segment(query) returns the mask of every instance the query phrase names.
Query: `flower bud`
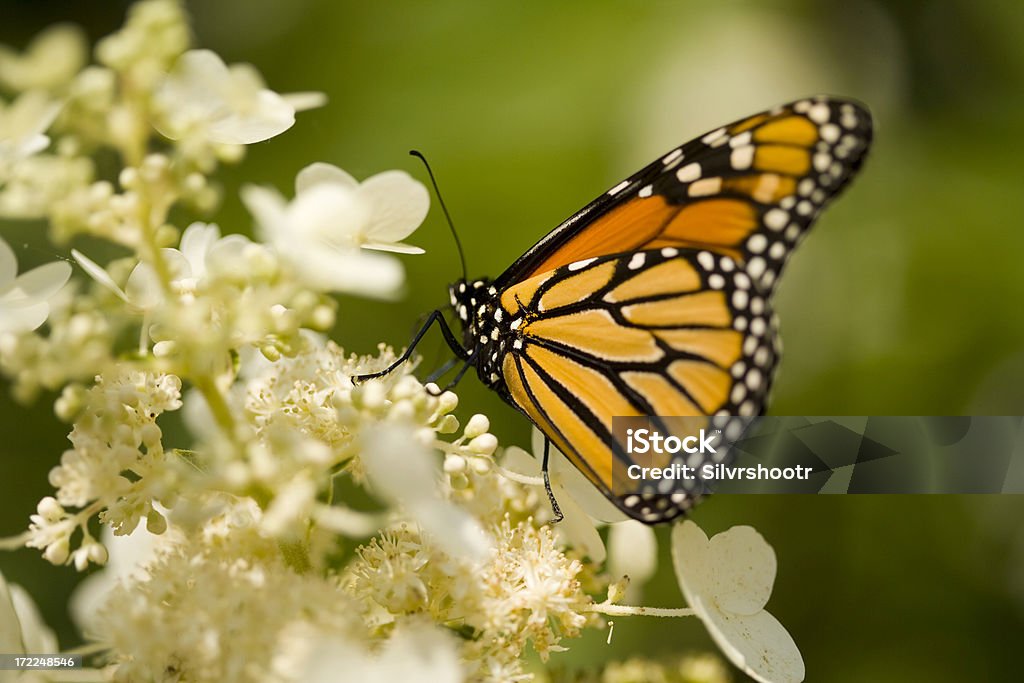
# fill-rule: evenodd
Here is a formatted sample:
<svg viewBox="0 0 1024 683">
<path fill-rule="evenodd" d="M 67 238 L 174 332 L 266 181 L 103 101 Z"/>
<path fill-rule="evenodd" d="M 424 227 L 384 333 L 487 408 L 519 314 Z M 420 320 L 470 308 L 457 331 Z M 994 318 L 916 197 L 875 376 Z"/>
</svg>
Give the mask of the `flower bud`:
<svg viewBox="0 0 1024 683">
<path fill-rule="evenodd" d="M 465 428 L 465 436 L 470 439 L 477 437 L 489 432 L 490 426 L 489 419 L 485 416 L 481 414 L 475 414 L 470 419 Z"/>
<path fill-rule="evenodd" d="M 89 544 L 87 552 L 89 561 L 100 566 L 106 565 L 109 559 L 108 552 L 104 545 L 98 542 Z"/>
<path fill-rule="evenodd" d="M 456 432 L 459 427 L 459 420 L 453 415 L 447 414 L 441 418 L 437 424 L 437 432 L 441 434 L 451 434 Z"/>
<path fill-rule="evenodd" d="M 465 472 L 467 466 L 466 459 L 459 455 L 455 454 L 449 454 L 444 461 L 444 471 L 448 474 L 453 474 Z"/>
<path fill-rule="evenodd" d="M 482 455 L 492 455 L 498 445 L 497 437 L 489 433 L 485 433 L 472 439 L 468 445 L 469 450 L 474 453 Z"/>
<path fill-rule="evenodd" d="M 474 473 L 481 475 L 488 473 L 491 470 L 492 462 L 489 458 L 483 457 L 475 457 L 470 460 L 471 467 Z"/>
<path fill-rule="evenodd" d="M 68 559 L 70 551 L 69 542 L 66 536 L 55 541 L 48 546 L 43 554 L 44 558 L 52 564 L 57 565 L 62 565 L 66 563 Z"/>
<path fill-rule="evenodd" d="M 167 530 L 167 522 L 164 516 L 154 510 L 150 510 L 147 515 L 146 527 L 149 532 L 155 535 L 161 535 Z"/>
<path fill-rule="evenodd" d="M 51 496 L 47 496 L 40 500 L 37 506 L 37 513 L 46 520 L 50 522 L 59 520 L 64 514 L 64 509 L 55 498 Z"/>
<path fill-rule="evenodd" d="M 441 414 L 451 413 L 457 406 L 459 400 L 457 395 L 453 392 L 449 391 L 444 391 L 438 398 L 438 406 L 437 411 Z"/>
<path fill-rule="evenodd" d="M 623 576 L 621 579 L 610 584 L 608 588 L 608 603 L 616 603 L 623 599 L 630 581 L 629 576 Z"/>
</svg>

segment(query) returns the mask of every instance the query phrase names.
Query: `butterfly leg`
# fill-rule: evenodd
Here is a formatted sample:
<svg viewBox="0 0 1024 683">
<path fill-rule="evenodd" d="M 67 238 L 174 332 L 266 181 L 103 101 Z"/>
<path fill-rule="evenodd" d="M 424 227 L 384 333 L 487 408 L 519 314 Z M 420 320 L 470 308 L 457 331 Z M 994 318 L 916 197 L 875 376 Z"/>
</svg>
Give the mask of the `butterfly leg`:
<svg viewBox="0 0 1024 683">
<path fill-rule="evenodd" d="M 443 364 L 440 368 L 433 372 L 424 380 L 424 384 L 436 383 L 435 382 L 450 371 L 460 360 L 459 358 L 452 358 Z"/>
<path fill-rule="evenodd" d="M 464 360 L 464 365 L 458 372 L 451 382 L 450 382 L 444 387 L 442 391 L 447 391 L 455 387 L 461 380 L 469 369 L 469 368 L 474 367 L 474 361 L 477 354 L 476 350 L 470 354 L 468 358 Z"/>
<path fill-rule="evenodd" d="M 550 483 L 549 472 L 548 466 L 549 462 L 550 440 L 545 436 L 544 448 L 542 464 L 542 472 L 545 489 L 549 499 L 554 517 L 551 523 L 556 524 L 563 520 L 564 516 L 553 493 Z"/>
<path fill-rule="evenodd" d="M 358 384 L 368 380 L 386 376 L 409 359 L 418 344 L 426 334 L 434 323 L 438 323 L 445 341 L 458 358 L 462 360 L 469 360 L 472 356 L 461 344 L 448 325 L 440 310 L 434 310 L 420 329 L 414 336 L 403 353 L 397 360 L 382 371 L 352 377 L 353 383 Z"/>
</svg>

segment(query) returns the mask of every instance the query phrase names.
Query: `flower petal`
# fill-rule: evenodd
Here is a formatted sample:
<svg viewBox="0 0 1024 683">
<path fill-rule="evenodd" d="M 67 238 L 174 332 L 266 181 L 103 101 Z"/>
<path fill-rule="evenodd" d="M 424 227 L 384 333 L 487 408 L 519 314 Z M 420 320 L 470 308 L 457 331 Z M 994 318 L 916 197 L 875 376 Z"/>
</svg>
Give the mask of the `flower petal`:
<svg viewBox="0 0 1024 683">
<path fill-rule="evenodd" d="M 541 474 L 539 461 L 523 449 L 516 446 L 510 446 L 504 449 L 502 456 L 501 465 L 505 468 L 517 474 L 532 477 L 539 477 Z"/>
<path fill-rule="evenodd" d="M 465 511 L 441 499 L 436 488 L 425 484 L 438 479 L 439 473 L 431 451 L 413 437 L 411 430 L 395 426 L 387 426 L 368 431 L 362 437 L 361 459 L 373 488 L 394 504 L 403 506 L 430 536 L 449 554 L 479 561 L 491 550 L 489 540 L 479 522 Z"/>
<path fill-rule="evenodd" d="M 424 249 L 412 245 L 408 245 L 402 242 L 386 243 L 365 242 L 361 245 L 365 249 L 395 253 L 415 255 L 426 253 Z"/>
<path fill-rule="evenodd" d="M 35 303 L 23 304 L 0 302 L 0 333 L 9 332 L 26 332 L 34 330 L 43 324 L 49 315 L 50 307 L 46 301 Z"/>
<path fill-rule="evenodd" d="M 143 309 L 150 309 L 163 302 L 165 295 L 164 289 L 154 268 L 149 263 L 138 263 L 126 282 L 125 291 L 131 303 Z M 181 252 L 176 249 L 165 248 L 160 250 L 161 256 L 168 271 L 172 282 L 178 281 L 192 276 L 190 265 Z"/>
<path fill-rule="evenodd" d="M 737 526 L 715 536 L 710 541 L 711 562 L 715 568 L 712 578 L 714 584 L 712 588 L 716 602 L 721 609 L 740 615 L 753 615 L 763 610 L 771 594 L 776 576 L 777 562 L 774 550 L 756 530 L 749 526 Z"/>
<path fill-rule="evenodd" d="M 671 552 L 676 575 L 684 596 L 689 604 L 699 615 L 703 616 L 705 602 L 712 599 L 713 574 L 716 568 L 712 563 L 712 557 L 709 540 L 703 530 L 692 521 L 686 520 L 674 526 L 671 533 Z"/>
<path fill-rule="evenodd" d="M 563 520 L 554 527 L 558 536 L 562 538 L 564 542 L 576 549 L 582 555 L 589 558 L 599 566 L 605 561 L 607 555 L 604 543 L 591 518 L 572 496 L 560 486 L 553 486 L 553 492 L 563 514 Z"/>
<path fill-rule="evenodd" d="M 130 303 L 127 296 L 120 286 L 114 281 L 106 270 L 80 252 L 75 249 L 71 249 L 71 254 L 86 273 L 94 280 L 108 289 L 125 302 Z"/>
<path fill-rule="evenodd" d="M 128 298 L 133 305 L 143 309 L 152 309 L 163 301 L 164 293 L 157 275 L 152 266 L 147 263 L 138 263 L 128 277 L 125 288 Z"/>
<path fill-rule="evenodd" d="M 280 96 L 297 112 L 321 107 L 326 105 L 328 101 L 327 95 L 322 92 L 311 91 L 307 92 L 287 93 Z"/>
<path fill-rule="evenodd" d="M 266 187 L 251 185 L 244 185 L 240 191 L 240 196 L 247 209 L 254 217 L 258 234 L 266 241 L 272 242 L 278 233 L 285 230 L 287 204 L 284 198 L 277 190 Z"/>
<path fill-rule="evenodd" d="M 62 260 L 37 267 L 16 278 L 8 291 L 4 294 L 4 298 L 15 295 L 29 299 L 45 300 L 52 296 L 66 284 L 72 272 L 71 266 Z"/>
<path fill-rule="evenodd" d="M 220 238 L 220 231 L 218 225 L 199 222 L 194 222 L 186 228 L 180 240 L 179 249 L 190 266 L 192 277 L 201 278 L 205 273 L 205 263 L 207 255 L 213 246 Z"/>
<path fill-rule="evenodd" d="M 250 111 L 234 113 L 214 121 L 210 125 L 208 133 L 210 141 L 226 144 L 250 144 L 263 141 L 282 133 L 292 127 L 295 121 L 294 110 L 280 95 L 269 90 L 263 90 L 258 93 L 256 103 Z"/>
<path fill-rule="evenodd" d="M 437 497 L 435 488 L 424 484 L 438 479 L 438 472 L 429 449 L 416 440 L 410 429 L 392 425 L 366 430 L 361 437 L 361 461 L 371 485 L 387 499 L 398 504 L 409 503 L 419 500 L 431 500 Z"/>
<path fill-rule="evenodd" d="M 58 640 L 54 632 L 46 624 L 36 604 L 27 591 L 17 584 L 9 585 L 12 603 L 19 619 L 24 647 L 27 653 L 54 653 L 59 652 Z"/>
<path fill-rule="evenodd" d="M 723 653 L 739 668 L 752 678 L 763 683 L 800 683 L 805 678 L 805 668 L 800 651 L 789 633 L 774 616 L 764 611 L 751 615 L 740 615 L 714 610 L 701 617 L 710 634 Z"/>
<path fill-rule="evenodd" d="M 319 183 L 295 198 L 287 210 L 288 232 L 284 245 L 290 251 L 320 251 L 324 248 L 357 248 L 361 242 L 371 218 L 369 206 L 358 198 L 351 189 L 335 184 Z"/>
<path fill-rule="evenodd" d="M 368 178 L 358 188 L 358 197 L 372 206 L 372 221 L 366 232 L 368 241 L 379 243 L 396 242 L 404 239 L 420 226 L 429 211 L 429 194 L 424 185 L 403 171 L 387 171 Z"/>
<path fill-rule="evenodd" d="M 346 292 L 387 299 L 395 297 L 404 281 L 404 271 L 401 264 L 392 257 L 352 249 L 329 251 L 322 250 L 302 252 L 301 259 L 293 259 L 293 266 L 297 269 L 299 277 L 308 285 L 320 291 Z"/>
<path fill-rule="evenodd" d="M 22 637 L 21 626 L 10 589 L 2 574 L 0 574 L 0 649 L 5 653 L 20 654 L 25 652 Z"/>
<path fill-rule="evenodd" d="M 301 194 L 321 183 L 328 183 L 340 185 L 355 191 L 359 184 L 352 176 L 337 166 L 322 162 L 316 162 L 305 167 L 297 174 L 295 182 L 296 195 Z"/>
<path fill-rule="evenodd" d="M 7 284 L 13 282 L 17 274 L 17 260 L 14 252 L 2 237 L 0 237 L 0 291 L 4 290 Z"/>
<path fill-rule="evenodd" d="M 566 458 L 553 443 L 549 453 L 549 473 L 552 479 L 565 488 L 569 493 L 591 517 L 600 521 L 611 523 L 626 521 L 629 517 L 622 512 L 612 503 Z M 543 457 L 544 434 L 534 427 L 532 438 L 532 447 L 536 458 L 541 461 Z"/>
<path fill-rule="evenodd" d="M 608 537 L 609 570 L 613 576 L 629 576 L 631 580 L 630 586 L 640 586 L 653 576 L 657 568 L 657 541 L 653 528 L 634 519 L 610 525 Z"/>
</svg>

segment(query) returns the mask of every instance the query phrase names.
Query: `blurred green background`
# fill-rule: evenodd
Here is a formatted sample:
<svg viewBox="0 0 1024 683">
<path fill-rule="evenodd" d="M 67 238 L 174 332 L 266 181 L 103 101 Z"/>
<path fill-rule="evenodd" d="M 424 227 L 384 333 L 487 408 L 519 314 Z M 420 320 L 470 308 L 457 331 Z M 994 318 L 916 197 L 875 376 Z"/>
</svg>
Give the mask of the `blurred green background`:
<svg viewBox="0 0 1024 683">
<path fill-rule="evenodd" d="M 302 113 L 291 132 L 251 148 L 247 162 L 222 174 L 227 199 L 214 218 L 226 232 L 249 231 L 252 223 L 236 196 L 242 182 L 272 183 L 290 194 L 295 173 L 313 160 L 335 163 L 359 178 L 394 167 L 426 179 L 408 149 L 422 149 L 432 162 L 466 249 L 471 275 L 496 275 L 551 227 L 658 154 L 719 124 L 787 100 L 820 92 L 854 96 L 872 107 L 877 127 L 875 146 L 860 180 L 822 218 L 783 278 L 777 300 L 786 352 L 770 413 L 803 415 L 1024 414 L 1024 233 L 1020 126 L 1024 116 L 1024 10 L 1018 2 L 924 1 L 612 2 L 332 2 L 328 0 L 219 0 L 190 3 L 197 45 L 213 48 L 229 62 L 252 61 L 276 91 L 324 90 L 331 100 L 325 109 Z M 776 497 L 723 496 L 700 506 L 693 517 L 711 534 L 735 524 L 752 524 L 776 547 L 780 573 L 769 608 L 792 633 L 806 660 L 809 681 L 1016 681 L 1024 616 L 1024 498 L 1011 496 L 836 496 Z M 427 255 L 407 257 L 409 295 L 391 305 L 343 298 L 333 337 L 348 349 L 369 353 L 380 340 L 402 346 L 419 315 L 446 302 L 445 284 L 459 275 L 457 256 L 439 210 L 408 240 L 427 249 Z M 0 537 L 21 531 L 37 499 L 50 492 L 45 475 L 64 449 L 66 428 L 51 415 L 52 396 L 28 408 L 12 404 L 5 383 L 0 388 Z M 639 654 L 666 656 L 714 647 L 698 623 L 619 618 L 611 646 L 599 635 L 552 659 L 555 665 L 590 666 Z M 0 42 L 21 46 L 37 31 L 58 19 L 79 22 L 94 40 L 119 27 L 128 2 L 0 2 Z M 63 608 L 76 576 L 25 551 L 0 555 L 0 572 L 31 590 L 66 646 L 78 642 Z M 528 423 L 469 377 L 461 386 L 462 416 L 485 411 L 506 443 L 528 444 Z M 645 596 L 645 604 L 680 605 L 662 529 L 664 563 Z M 44 244 L 40 224 L 0 223 L 8 241 Z M 445 359 L 439 338 L 422 346 L 428 367 Z M 50 257 L 18 252 L 24 266 Z"/>
</svg>

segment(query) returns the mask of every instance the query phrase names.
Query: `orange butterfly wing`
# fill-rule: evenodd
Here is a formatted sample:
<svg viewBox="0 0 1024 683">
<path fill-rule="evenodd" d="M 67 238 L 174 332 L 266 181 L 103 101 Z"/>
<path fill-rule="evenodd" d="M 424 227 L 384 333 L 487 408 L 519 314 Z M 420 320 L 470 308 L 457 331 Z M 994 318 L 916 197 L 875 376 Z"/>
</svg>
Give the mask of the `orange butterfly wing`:
<svg viewBox="0 0 1024 683">
<path fill-rule="evenodd" d="M 654 416 L 756 415 L 761 413 L 770 387 L 776 356 L 774 325 L 767 301 L 731 258 L 708 252 L 665 248 L 574 263 L 534 277 L 504 291 L 499 302 L 515 339 L 500 361 L 508 400 L 525 413 L 607 497 L 629 514 L 650 524 L 677 516 L 696 500 L 698 482 L 679 482 L 672 490 L 647 490 L 627 476 L 626 468 L 634 463 L 613 437 L 613 417 Z"/>
<path fill-rule="evenodd" d="M 841 191 L 862 163 L 872 137 L 871 116 L 863 106 L 852 101 L 822 97 L 791 103 L 720 128 L 673 150 L 606 193 L 550 233 L 508 269 L 497 283 L 505 286 L 573 262 L 597 256 L 664 247 L 704 249 L 731 256 L 744 266 L 762 290 L 771 292 L 788 256 L 825 205 Z"/>
</svg>

